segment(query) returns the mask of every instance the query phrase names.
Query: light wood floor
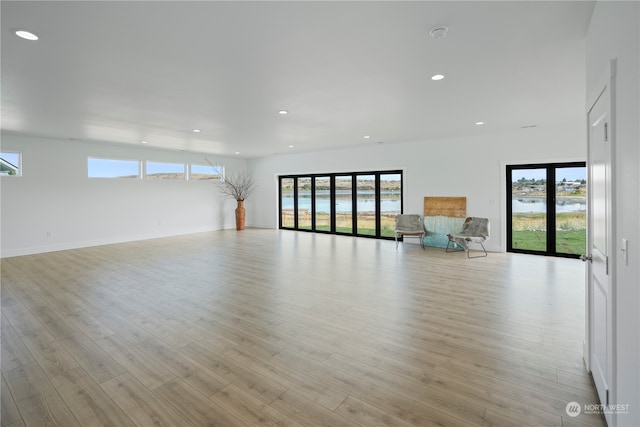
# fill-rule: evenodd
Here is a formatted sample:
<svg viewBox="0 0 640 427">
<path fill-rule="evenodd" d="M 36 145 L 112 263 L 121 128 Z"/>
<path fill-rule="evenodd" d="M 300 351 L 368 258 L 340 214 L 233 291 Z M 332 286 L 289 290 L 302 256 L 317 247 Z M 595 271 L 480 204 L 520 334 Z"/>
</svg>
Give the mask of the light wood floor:
<svg viewBox="0 0 640 427">
<path fill-rule="evenodd" d="M 2 426 L 246 426 L 261 425 L 294 426 L 564 426 L 603 426 L 600 416 L 583 415 L 570 419 L 564 410 L 568 402 L 597 403 L 582 361 L 584 266 L 579 261 L 512 254 L 490 254 L 488 258 L 467 260 L 463 253 L 445 254 L 443 250 L 404 244 L 396 251 L 394 242 L 274 230 L 245 230 L 216 232 L 12 258 L 2 260 Z"/>
</svg>

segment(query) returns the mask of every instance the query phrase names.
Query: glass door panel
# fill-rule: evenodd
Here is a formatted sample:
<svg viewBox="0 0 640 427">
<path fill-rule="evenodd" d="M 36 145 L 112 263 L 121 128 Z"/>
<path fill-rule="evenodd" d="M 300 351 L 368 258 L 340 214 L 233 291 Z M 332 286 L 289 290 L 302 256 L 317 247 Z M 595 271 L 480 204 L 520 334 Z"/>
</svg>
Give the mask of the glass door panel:
<svg viewBox="0 0 640 427">
<path fill-rule="evenodd" d="M 357 234 L 365 235 L 376 236 L 376 214 L 377 210 L 376 205 L 376 175 L 356 175 L 356 199 L 357 215 L 356 219 L 357 229 Z"/>
<path fill-rule="evenodd" d="M 280 191 L 281 227 L 288 228 L 295 228 L 295 219 L 294 214 L 295 210 L 294 201 L 294 178 L 282 178 L 280 181 Z"/>
<path fill-rule="evenodd" d="M 394 237 L 395 219 L 395 215 L 402 213 L 402 175 L 393 173 L 395 174 L 380 174 L 380 235 L 386 237 Z"/>
<path fill-rule="evenodd" d="M 556 229 L 556 253 L 578 255 L 586 253 L 586 197 L 587 193 L 586 180 L 586 167 L 560 167 L 555 169 Z"/>
<path fill-rule="evenodd" d="M 299 177 L 297 180 L 297 214 L 298 228 L 311 230 L 311 213 L 312 209 L 311 196 L 311 177 Z"/>
<path fill-rule="evenodd" d="M 402 213 L 402 170 L 388 170 L 384 171 L 325 173 L 326 174 L 287 175 L 279 177 L 279 214 L 280 228 L 378 238 L 393 239 L 394 235 L 395 217 L 398 213 Z"/>
<path fill-rule="evenodd" d="M 331 232 L 331 217 L 332 213 L 331 198 L 331 181 L 329 176 L 314 177 L 315 195 L 315 231 L 324 231 Z"/>
<path fill-rule="evenodd" d="M 513 249 L 521 250 L 547 252 L 547 168 L 534 169 L 530 168 L 527 169 L 512 169 L 511 174 L 511 199 L 512 203 L 511 220 L 512 239 L 511 244 Z"/>
<path fill-rule="evenodd" d="M 351 175 L 347 176 L 335 176 L 335 192 L 336 232 L 352 234 L 353 230 L 353 180 Z"/>
</svg>

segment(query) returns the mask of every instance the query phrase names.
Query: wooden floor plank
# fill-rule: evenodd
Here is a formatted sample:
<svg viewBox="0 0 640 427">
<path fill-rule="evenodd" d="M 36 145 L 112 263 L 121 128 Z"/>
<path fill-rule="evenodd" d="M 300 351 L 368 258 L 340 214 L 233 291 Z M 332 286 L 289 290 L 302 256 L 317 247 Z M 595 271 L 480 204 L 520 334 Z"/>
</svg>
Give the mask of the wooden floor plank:
<svg viewBox="0 0 640 427">
<path fill-rule="evenodd" d="M 107 353 L 112 357 L 129 373 L 148 388 L 153 389 L 175 378 L 175 375 L 146 353 L 133 346 L 118 335 L 114 334 L 97 341 L 97 344 Z"/>
<path fill-rule="evenodd" d="M 133 345 L 139 344 L 154 336 L 148 331 L 136 325 L 119 314 L 109 310 L 101 311 L 99 310 L 94 316 L 104 325 L 113 330 L 117 331 L 118 335 Z"/>
<path fill-rule="evenodd" d="M 279 396 L 272 404 L 272 406 L 296 421 L 305 426 L 330 427 L 354 427 L 362 424 L 350 420 L 322 406 L 316 404 L 312 401 L 291 390 L 288 390 Z"/>
<path fill-rule="evenodd" d="M 288 231 L 247 229 L 242 232 L 228 231 L 212 232 L 2 259 L 2 425 L 186 425 L 326 425 L 471 426 L 603 426 L 601 417 L 584 415 L 569 419 L 563 409 L 568 402 L 598 403 L 582 359 L 584 327 L 584 266 L 576 260 L 494 253 L 483 259 L 470 259 L 435 248 L 423 250 L 406 244 L 396 251 L 394 242 Z"/>
<path fill-rule="evenodd" d="M 37 426 L 41 425 L 67 427 L 81 426 L 78 422 L 52 385 L 46 375 L 34 361 L 3 373 L 10 391 L 18 408 L 24 422 L 28 426 Z"/>
<path fill-rule="evenodd" d="M 210 398 L 210 399 L 230 412 L 247 426 L 278 426 L 287 427 L 304 426 L 291 418 L 274 408 L 261 402 L 232 384 L 231 384 Z"/>
<path fill-rule="evenodd" d="M 537 427 L 537 424 L 532 424 L 524 422 L 522 419 L 516 418 L 511 418 L 497 413 L 491 410 L 488 410 L 485 416 L 485 420 L 481 427 L 510 427 L 519 426 L 526 427 Z"/>
<path fill-rule="evenodd" d="M 181 426 L 190 426 L 197 427 L 201 426 L 220 427 L 231 427 L 236 426 L 243 427 L 247 424 L 242 420 L 237 418 L 225 407 L 228 405 L 221 406 L 204 397 L 204 396 L 180 379 L 174 379 L 155 389 L 154 393 L 180 418 Z"/>
<path fill-rule="evenodd" d="M 116 334 L 112 329 L 100 322 L 100 321 L 83 310 L 78 309 L 76 305 L 76 310 L 65 315 L 64 319 L 70 323 L 87 336 L 94 340 L 98 340 Z"/>
<path fill-rule="evenodd" d="M 15 329 L 17 333 L 21 334 L 34 329 L 42 328 L 43 326 L 28 310 L 8 288 L 5 284 L 3 278 L 3 284 L 1 293 L 3 322 L 8 321 Z"/>
<path fill-rule="evenodd" d="M 348 396 L 342 404 L 337 408 L 335 412 L 354 422 L 367 426 L 378 426 L 401 427 L 411 426 L 410 424 L 356 398 Z"/>
<path fill-rule="evenodd" d="M 162 340 L 175 348 L 179 348 L 189 344 L 194 341 L 194 339 L 181 333 L 181 332 L 171 327 L 160 320 L 142 312 L 140 312 L 132 315 L 126 316 L 126 319 L 132 323 L 151 333 L 154 337 Z"/>
<path fill-rule="evenodd" d="M 82 426 L 104 426 L 135 427 L 134 423 L 97 383 L 82 369 L 77 369 L 73 371 L 73 376 L 72 380 L 66 382 L 56 389 Z"/>
<path fill-rule="evenodd" d="M 4 319 L 4 314 L 1 321 L 1 343 L 0 348 L 1 356 L 1 368 L 3 372 L 11 370 L 22 365 L 31 363 L 34 361 L 33 357 L 27 348 L 24 343 L 10 323 Z"/>
<path fill-rule="evenodd" d="M 0 377 L 1 381 L 0 398 L 1 402 L 0 421 L 0 425 L 4 426 L 22 422 L 22 418 L 19 412 L 18 408 L 8 387 L 5 380 L 3 375 Z"/>
<path fill-rule="evenodd" d="M 453 425 L 461 421 L 471 425 L 481 425 L 486 411 L 485 407 L 462 396 L 449 393 L 433 381 L 420 382 L 421 378 L 403 378 L 394 373 L 388 372 L 351 360 L 335 353 L 325 364 L 335 369 L 333 376 L 338 378 L 347 374 L 343 381 L 347 382 L 351 376 L 359 379 L 357 390 L 350 390 L 350 394 L 362 400 L 380 407 L 387 407 L 394 405 L 387 410 L 402 418 L 427 418 L 424 413 L 430 410 L 441 412 L 440 418 L 451 419 L 446 424 Z M 404 398 L 399 400 L 391 397 L 397 395 Z M 375 391 L 380 389 L 390 391 L 386 393 Z M 417 414 L 412 413 L 412 409 L 418 410 Z M 373 386 L 365 385 L 368 383 L 375 385 Z M 421 406 L 413 408 L 416 404 Z"/>
<path fill-rule="evenodd" d="M 150 339 L 135 347 L 156 360 L 166 370 L 180 378 L 203 395 L 208 397 L 216 393 L 228 385 L 228 381 L 215 373 L 208 370 L 169 345 L 157 339 Z"/>
<path fill-rule="evenodd" d="M 283 393 L 288 389 L 276 381 L 268 379 L 251 368 L 236 362 L 231 358 L 222 354 L 218 354 L 207 349 L 206 345 L 197 342 L 189 345 L 181 349 L 182 353 L 210 371 L 217 374 L 265 403 L 270 404 Z"/>
<path fill-rule="evenodd" d="M 73 371 L 81 366 L 71 355 L 46 329 L 42 328 L 25 333 L 22 338 L 31 353 L 51 382 L 56 388 L 67 380 L 73 382 L 74 375 Z"/>
<path fill-rule="evenodd" d="M 136 425 L 141 426 L 173 427 L 181 425 L 181 418 L 162 401 L 155 396 L 153 392 L 137 381 L 132 375 L 126 373 L 105 382 L 101 386 L 112 399 Z"/>
<path fill-rule="evenodd" d="M 71 355 L 98 383 L 102 383 L 126 372 L 126 369 L 116 362 L 117 361 L 101 348 L 92 340 L 83 334 L 79 333 L 75 333 L 65 337 L 60 343 Z"/>
<path fill-rule="evenodd" d="M 281 383 L 286 387 L 298 392 L 315 402 L 328 408 L 333 410 L 346 398 L 347 394 L 344 390 L 339 390 L 334 387 L 332 383 L 324 379 L 310 376 L 298 370 L 275 363 L 270 359 L 265 358 L 246 348 L 236 348 L 225 353 L 238 362 L 250 366 L 263 375 Z"/>
</svg>

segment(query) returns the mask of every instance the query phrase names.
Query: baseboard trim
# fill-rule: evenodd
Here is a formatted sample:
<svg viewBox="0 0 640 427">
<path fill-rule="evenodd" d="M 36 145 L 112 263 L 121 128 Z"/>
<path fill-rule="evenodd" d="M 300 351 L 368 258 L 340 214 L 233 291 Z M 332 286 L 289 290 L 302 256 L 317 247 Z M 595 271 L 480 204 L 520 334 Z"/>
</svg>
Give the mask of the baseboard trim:
<svg viewBox="0 0 640 427">
<path fill-rule="evenodd" d="M 223 230 L 227 228 L 199 227 L 190 229 L 176 230 L 168 232 L 148 233 L 138 235 L 120 236 L 93 240 L 81 241 L 67 242 L 48 245 L 9 249 L 0 249 L 0 259 L 51 252 L 76 249 L 113 244 L 154 239 L 206 232 Z"/>
</svg>

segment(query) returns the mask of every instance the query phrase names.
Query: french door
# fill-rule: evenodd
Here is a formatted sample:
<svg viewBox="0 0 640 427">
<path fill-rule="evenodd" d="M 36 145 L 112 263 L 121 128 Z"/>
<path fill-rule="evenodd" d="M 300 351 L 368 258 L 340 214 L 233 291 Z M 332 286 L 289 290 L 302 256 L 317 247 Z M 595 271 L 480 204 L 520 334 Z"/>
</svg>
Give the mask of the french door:
<svg viewBox="0 0 640 427">
<path fill-rule="evenodd" d="M 402 171 L 375 171 L 371 172 L 357 172 L 324 174 L 290 175 L 279 177 L 279 228 L 286 229 L 381 238 L 394 238 L 395 215 L 402 213 Z"/>
<path fill-rule="evenodd" d="M 586 251 L 586 232 L 587 228 L 586 205 L 587 187 L 585 162 L 509 165 L 506 169 L 507 177 L 507 251 L 577 258 Z"/>
</svg>

